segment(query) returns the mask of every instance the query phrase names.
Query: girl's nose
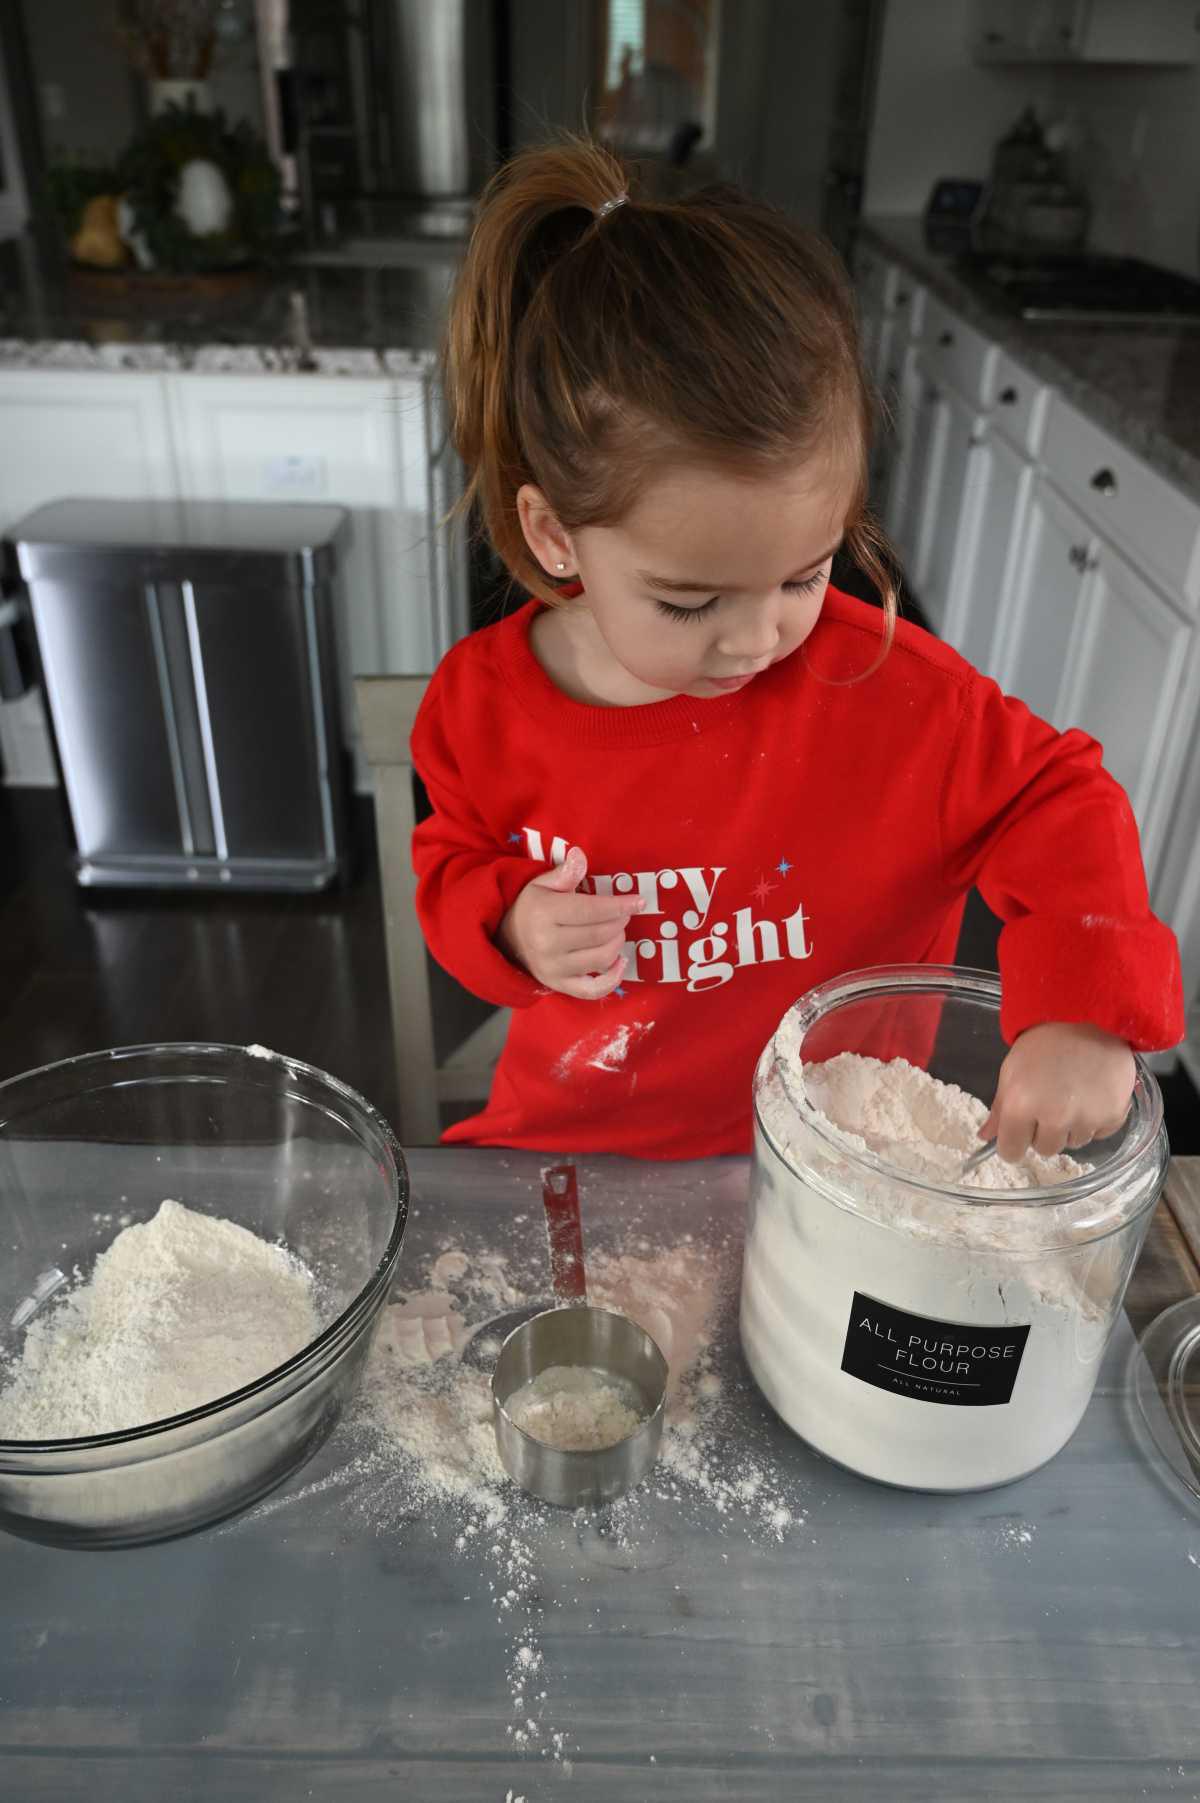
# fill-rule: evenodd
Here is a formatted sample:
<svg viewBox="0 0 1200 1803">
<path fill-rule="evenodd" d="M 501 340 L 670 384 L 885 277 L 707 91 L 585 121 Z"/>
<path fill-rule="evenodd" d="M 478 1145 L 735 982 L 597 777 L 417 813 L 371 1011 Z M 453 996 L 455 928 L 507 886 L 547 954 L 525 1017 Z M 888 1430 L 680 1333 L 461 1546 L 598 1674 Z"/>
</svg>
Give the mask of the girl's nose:
<svg viewBox="0 0 1200 1803">
<path fill-rule="evenodd" d="M 732 659 L 754 662 L 770 656 L 778 646 L 780 637 L 777 600 L 770 599 L 760 603 L 742 602 L 732 614 L 718 643 L 719 653 Z"/>
</svg>

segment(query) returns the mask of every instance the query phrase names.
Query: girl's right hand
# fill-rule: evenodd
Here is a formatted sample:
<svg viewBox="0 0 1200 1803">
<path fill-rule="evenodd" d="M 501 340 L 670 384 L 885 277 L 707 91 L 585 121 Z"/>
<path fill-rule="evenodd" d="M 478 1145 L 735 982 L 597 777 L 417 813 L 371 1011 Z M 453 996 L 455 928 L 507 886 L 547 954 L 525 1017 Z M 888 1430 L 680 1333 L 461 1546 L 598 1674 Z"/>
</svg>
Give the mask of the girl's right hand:
<svg viewBox="0 0 1200 1803">
<path fill-rule="evenodd" d="M 628 921 L 645 907 L 642 898 L 583 894 L 575 893 L 587 870 L 587 859 L 580 847 L 571 847 L 563 863 L 529 882 L 502 920 L 495 936 L 501 950 L 549 990 L 583 999 L 601 999 L 618 986 L 625 972 L 624 946 Z"/>
</svg>

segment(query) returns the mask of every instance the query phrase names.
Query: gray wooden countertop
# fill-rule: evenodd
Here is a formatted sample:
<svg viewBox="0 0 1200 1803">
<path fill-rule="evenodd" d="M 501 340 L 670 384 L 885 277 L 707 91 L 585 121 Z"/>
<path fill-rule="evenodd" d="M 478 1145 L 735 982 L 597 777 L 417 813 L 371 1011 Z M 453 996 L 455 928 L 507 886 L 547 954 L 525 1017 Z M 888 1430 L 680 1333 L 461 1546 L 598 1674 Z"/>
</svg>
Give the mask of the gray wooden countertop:
<svg viewBox="0 0 1200 1803">
<path fill-rule="evenodd" d="M 572 1766 L 512 1750 L 507 1631 L 488 1595 L 485 1567 L 429 1517 L 377 1532 L 355 1522 L 345 1485 L 313 1488 L 348 1456 L 343 1428 L 270 1508 L 183 1541 L 120 1553 L 59 1552 L 0 1535 L 0 1795 L 17 1803 L 335 1802 L 539 1799 L 812 1799 L 905 1803 L 945 1800 L 1197 1798 L 1200 1788 L 1200 1515 L 1152 1468 L 1129 1425 L 1124 1387 L 1133 1334 L 1123 1318 L 1109 1347 L 1098 1392 L 1073 1442 L 1048 1468 L 1009 1488 L 956 1498 L 889 1491 L 830 1466 L 787 1432 L 756 1396 L 728 1328 L 719 1366 L 746 1433 L 803 1490 L 807 1519 L 780 1542 L 698 1522 L 671 1500 L 647 1502 L 636 1535 L 606 1539 L 602 1525 L 546 1513 L 530 1528 L 547 1706 Z M 468 1250 L 537 1202 L 539 1161 L 531 1155 L 459 1150 L 413 1153 L 414 1210 L 399 1283 L 450 1238 Z M 597 1245 L 635 1214 L 662 1236 L 739 1232 L 746 1176 L 741 1162 L 663 1166 L 580 1160 L 586 1235 Z"/>
</svg>

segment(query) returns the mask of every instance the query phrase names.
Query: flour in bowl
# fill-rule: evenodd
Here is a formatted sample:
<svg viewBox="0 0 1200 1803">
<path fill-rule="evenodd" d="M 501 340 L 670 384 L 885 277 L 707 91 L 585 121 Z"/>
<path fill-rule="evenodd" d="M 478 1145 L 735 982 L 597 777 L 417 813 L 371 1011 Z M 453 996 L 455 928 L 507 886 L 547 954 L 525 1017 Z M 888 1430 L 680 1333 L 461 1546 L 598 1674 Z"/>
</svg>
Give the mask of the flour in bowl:
<svg viewBox="0 0 1200 1803">
<path fill-rule="evenodd" d="M 320 1332 L 312 1275 L 298 1258 L 238 1225 L 165 1199 L 151 1221 L 126 1227 L 98 1257 L 92 1275 L 28 1326 L 21 1354 L 0 1386 L 0 1440 L 66 1439 L 129 1430 L 204 1406 L 260 1378 L 302 1350 Z"/>
<path fill-rule="evenodd" d="M 636 1431 L 646 1412 L 634 1386 L 587 1366 L 549 1366 L 509 1397 L 504 1407 L 515 1425 L 543 1444 L 562 1451 L 594 1451 L 612 1447 Z"/>
</svg>

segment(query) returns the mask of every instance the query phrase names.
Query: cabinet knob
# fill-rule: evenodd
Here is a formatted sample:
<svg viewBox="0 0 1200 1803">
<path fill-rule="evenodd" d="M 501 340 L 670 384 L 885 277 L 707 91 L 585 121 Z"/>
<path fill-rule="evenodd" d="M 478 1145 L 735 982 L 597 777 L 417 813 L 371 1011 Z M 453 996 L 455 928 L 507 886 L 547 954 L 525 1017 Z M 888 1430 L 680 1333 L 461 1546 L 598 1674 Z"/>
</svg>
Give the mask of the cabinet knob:
<svg viewBox="0 0 1200 1803">
<path fill-rule="evenodd" d="M 895 302 L 898 307 L 907 305 L 911 298 L 910 292 L 906 290 L 898 290 L 895 297 Z"/>
<path fill-rule="evenodd" d="M 941 347 L 949 347 L 953 345 L 954 341 L 954 333 L 950 330 L 945 330 L 939 335 L 938 342 Z"/>
<path fill-rule="evenodd" d="M 1106 496 L 1115 494 L 1118 489 L 1118 481 L 1113 471 L 1106 467 L 1096 471 L 1091 480 L 1091 487 L 1101 494 Z"/>
<path fill-rule="evenodd" d="M 1009 385 L 1000 391 L 998 398 L 1001 404 L 1008 405 L 1015 405 L 1019 398 L 1018 391 L 1015 386 Z"/>
<path fill-rule="evenodd" d="M 1098 563 L 1098 557 L 1090 555 L 1086 544 L 1072 546 L 1068 554 L 1071 565 L 1079 572 L 1088 572 L 1095 569 Z"/>
</svg>

